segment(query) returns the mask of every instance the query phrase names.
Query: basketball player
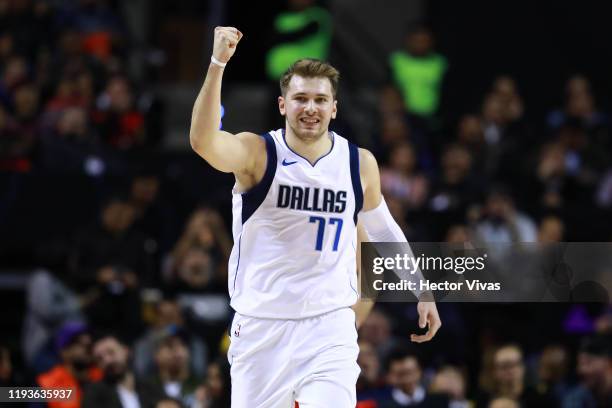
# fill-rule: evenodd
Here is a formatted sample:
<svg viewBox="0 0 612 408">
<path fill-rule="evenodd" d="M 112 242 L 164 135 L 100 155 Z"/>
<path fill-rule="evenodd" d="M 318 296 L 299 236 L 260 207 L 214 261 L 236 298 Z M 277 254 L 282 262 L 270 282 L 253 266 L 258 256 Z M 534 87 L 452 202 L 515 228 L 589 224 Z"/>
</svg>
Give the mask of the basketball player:
<svg viewBox="0 0 612 408">
<path fill-rule="evenodd" d="M 285 128 L 260 135 L 248 132 L 233 134 L 219 130 L 222 80 L 224 68 L 236 50 L 243 33 L 232 27 L 217 27 L 215 31 L 213 53 L 204 84 L 194 104 L 190 134 L 191 147 L 217 170 L 234 173 L 236 180 L 233 192 L 233 225 L 234 247 L 230 258 L 228 286 L 232 307 L 236 312 L 230 331 L 231 345 L 228 352 L 232 381 L 232 407 L 291 408 L 297 400 L 301 408 L 353 408 L 356 404 L 355 384 L 360 370 L 356 362 L 358 351 L 355 313 L 351 308 L 358 300 L 355 266 L 358 218 L 371 242 L 406 242 L 405 237 L 392 218 L 381 194 L 378 164 L 371 153 L 354 145 L 327 127 L 337 113 L 336 93 L 339 75 L 332 66 L 317 60 L 301 60 L 295 63 L 281 79 L 281 93 L 278 102 L 280 112 L 285 118 Z M 419 342 L 430 340 L 441 325 L 435 303 L 422 301 L 417 304 L 420 327 L 430 326 L 425 335 L 412 335 L 412 341 Z"/>
</svg>

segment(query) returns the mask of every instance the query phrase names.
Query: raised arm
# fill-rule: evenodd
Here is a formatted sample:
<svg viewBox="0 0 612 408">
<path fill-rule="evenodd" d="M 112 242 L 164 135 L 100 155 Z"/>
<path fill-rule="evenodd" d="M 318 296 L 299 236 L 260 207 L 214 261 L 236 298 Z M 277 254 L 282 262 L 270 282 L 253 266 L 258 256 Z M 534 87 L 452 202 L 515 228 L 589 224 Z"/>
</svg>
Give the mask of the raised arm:
<svg viewBox="0 0 612 408">
<path fill-rule="evenodd" d="M 215 27 L 213 57 L 217 63 L 211 62 L 208 68 L 206 78 L 193 107 L 190 134 L 190 141 L 192 148 L 214 168 L 223 172 L 231 172 L 244 182 L 248 177 L 257 178 L 257 167 L 265 167 L 265 143 L 262 138 L 255 134 L 248 132 L 240 133 L 235 135 L 219 129 L 221 117 L 220 111 L 221 101 L 221 87 L 224 68 L 221 64 L 227 64 L 235 52 L 242 35 L 240 31 L 233 27 Z M 257 162 L 263 160 L 263 166 Z"/>
<path fill-rule="evenodd" d="M 381 192 L 380 177 L 377 161 L 371 153 L 364 149 L 360 149 L 360 172 L 364 197 L 363 210 L 360 215 L 359 219 L 364 228 L 369 240 L 373 242 L 389 242 L 406 243 L 405 252 L 413 254 L 402 231 L 393 218 L 384 200 Z M 441 324 L 436 305 L 431 294 L 418 291 L 414 294 L 420 299 L 417 308 L 419 316 L 419 326 L 423 328 L 428 327 L 428 331 L 424 335 L 411 334 L 411 340 L 418 343 L 431 340 L 438 330 Z M 414 276 L 419 279 L 423 279 L 422 275 L 419 270 Z"/>
</svg>

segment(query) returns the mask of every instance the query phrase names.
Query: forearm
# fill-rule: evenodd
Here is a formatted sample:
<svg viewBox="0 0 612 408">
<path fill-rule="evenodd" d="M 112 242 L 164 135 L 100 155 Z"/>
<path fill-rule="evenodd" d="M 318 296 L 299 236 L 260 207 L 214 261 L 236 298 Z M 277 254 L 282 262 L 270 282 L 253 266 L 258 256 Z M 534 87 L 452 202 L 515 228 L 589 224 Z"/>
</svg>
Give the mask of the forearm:
<svg viewBox="0 0 612 408">
<path fill-rule="evenodd" d="M 220 105 L 221 107 L 221 89 L 223 73 L 224 69 L 216 64 L 210 63 L 207 74 L 203 85 L 194 104 L 192 115 L 190 133 L 190 142 L 192 147 L 196 150 L 208 146 L 212 141 L 216 132 L 218 131 L 221 118 Z"/>
<path fill-rule="evenodd" d="M 356 317 L 356 323 L 358 330 L 363 323 L 367 318 L 375 303 L 375 301 L 370 299 L 359 299 L 356 304 L 353 305 L 352 308 L 354 310 Z"/>
</svg>

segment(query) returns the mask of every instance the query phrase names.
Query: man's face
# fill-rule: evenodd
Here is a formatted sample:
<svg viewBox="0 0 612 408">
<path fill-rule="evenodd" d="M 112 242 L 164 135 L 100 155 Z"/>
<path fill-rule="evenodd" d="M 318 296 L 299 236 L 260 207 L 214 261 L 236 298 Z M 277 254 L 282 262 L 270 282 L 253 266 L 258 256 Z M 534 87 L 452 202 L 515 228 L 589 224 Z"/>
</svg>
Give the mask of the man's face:
<svg viewBox="0 0 612 408">
<path fill-rule="evenodd" d="M 91 336 L 85 333 L 80 335 L 68 346 L 63 349 L 61 353 L 63 361 L 78 369 L 83 369 L 88 367 L 91 362 Z"/>
<path fill-rule="evenodd" d="M 280 96 L 278 100 L 280 113 L 286 117 L 286 122 L 288 126 L 299 139 L 306 140 L 316 140 L 328 131 L 330 120 L 336 117 L 337 109 L 337 102 L 333 96 L 331 83 L 329 79 L 324 77 L 319 77 L 305 78 L 294 74 L 289 83 L 285 96 Z"/>
<path fill-rule="evenodd" d="M 400 389 L 407 394 L 413 394 L 420 383 L 421 379 L 421 370 L 418 361 L 413 357 L 407 357 L 401 360 L 392 362 L 389 371 L 388 378 L 390 384 Z"/>
<path fill-rule="evenodd" d="M 164 342 L 158 349 L 155 356 L 157 364 L 160 368 L 168 370 L 173 373 L 177 373 L 189 368 L 189 361 L 190 355 L 189 350 L 181 338 L 177 337 L 172 337 L 164 341 Z"/>
<path fill-rule="evenodd" d="M 597 387 L 606 377 L 606 373 L 612 363 L 606 356 L 599 356 L 583 352 L 579 352 L 577 359 L 577 374 L 581 377 L 582 381 L 588 388 L 593 389 Z"/>
<path fill-rule="evenodd" d="M 128 349 L 117 341 L 117 339 L 110 337 L 102 339 L 95 343 L 93 350 L 93 354 L 97 365 L 103 370 L 104 374 L 107 379 L 117 380 L 123 377 L 127 371 L 128 355 Z"/>
<path fill-rule="evenodd" d="M 524 368 L 521 351 L 513 347 L 506 347 L 497 351 L 494 358 L 494 373 L 496 381 L 502 384 L 512 384 L 522 382 L 524 377 Z"/>
</svg>

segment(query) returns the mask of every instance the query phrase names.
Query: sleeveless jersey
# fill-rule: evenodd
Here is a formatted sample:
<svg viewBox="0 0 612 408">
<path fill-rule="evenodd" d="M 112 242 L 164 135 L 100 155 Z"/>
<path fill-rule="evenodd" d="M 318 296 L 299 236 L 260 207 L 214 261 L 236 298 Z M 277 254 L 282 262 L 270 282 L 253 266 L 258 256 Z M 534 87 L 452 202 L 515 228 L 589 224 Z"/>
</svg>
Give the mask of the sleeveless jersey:
<svg viewBox="0 0 612 408">
<path fill-rule="evenodd" d="M 228 267 L 228 286 L 232 308 L 242 315 L 260 318 L 295 319 L 311 317 L 352 305 L 357 301 L 356 246 L 357 241 L 356 226 L 357 216 L 363 205 L 363 192 L 360 180 L 358 147 L 331 131 L 332 149 L 313 165 L 288 147 L 284 137 L 284 130 L 276 130 L 263 135 L 266 143 L 267 163 L 264 176 L 258 184 L 246 192 L 233 194 L 233 231 L 234 245 Z"/>
</svg>

